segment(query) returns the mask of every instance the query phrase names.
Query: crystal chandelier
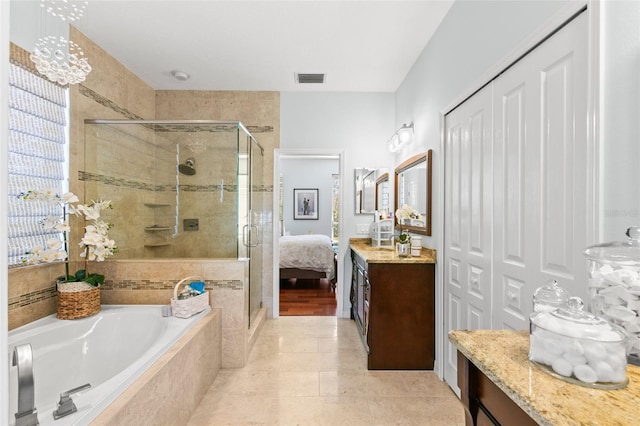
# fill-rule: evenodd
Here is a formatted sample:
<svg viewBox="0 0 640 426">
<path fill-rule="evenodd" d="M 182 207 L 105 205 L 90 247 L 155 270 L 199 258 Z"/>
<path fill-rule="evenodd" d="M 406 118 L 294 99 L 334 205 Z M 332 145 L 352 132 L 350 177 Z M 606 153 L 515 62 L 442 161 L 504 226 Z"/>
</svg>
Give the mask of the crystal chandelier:
<svg viewBox="0 0 640 426">
<path fill-rule="evenodd" d="M 38 40 L 33 51 L 30 56 L 38 71 L 49 79 L 61 85 L 76 84 L 85 80 L 87 75 L 92 69 L 80 46 L 72 41 L 67 39 L 63 36 L 45 35 Z M 48 0 L 41 0 L 41 6 L 47 13 L 55 18 L 56 22 L 61 21 L 64 26 L 69 22 L 75 22 L 81 18 L 88 3 L 87 1 L 76 2 L 64 0 L 60 1 Z M 45 14 L 44 20 L 48 19 Z"/>
</svg>

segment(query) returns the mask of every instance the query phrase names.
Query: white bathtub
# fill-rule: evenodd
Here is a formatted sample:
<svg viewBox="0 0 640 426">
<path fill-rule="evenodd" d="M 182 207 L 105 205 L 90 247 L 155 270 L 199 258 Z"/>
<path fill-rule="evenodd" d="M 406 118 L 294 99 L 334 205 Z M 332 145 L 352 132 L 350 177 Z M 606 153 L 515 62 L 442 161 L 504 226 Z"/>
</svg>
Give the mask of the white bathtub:
<svg viewBox="0 0 640 426">
<path fill-rule="evenodd" d="M 14 346 L 30 342 L 33 350 L 35 393 L 35 404 L 40 424 L 60 426 L 88 424 L 203 316 L 207 313 L 209 309 L 188 319 L 181 319 L 173 317 L 162 317 L 160 305 L 104 305 L 101 312 L 91 317 L 77 320 L 59 320 L 52 315 L 11 331 L 8 339 L 9 360 L 11 360 Z M 90 382 L 91 388 L 71 396 L 79 411 L 54 422 L 53 414 L 61 393 Z M 10 367 L 10 422 L 14 425 L 17 408 L 17 367 Z"/>
</svg>

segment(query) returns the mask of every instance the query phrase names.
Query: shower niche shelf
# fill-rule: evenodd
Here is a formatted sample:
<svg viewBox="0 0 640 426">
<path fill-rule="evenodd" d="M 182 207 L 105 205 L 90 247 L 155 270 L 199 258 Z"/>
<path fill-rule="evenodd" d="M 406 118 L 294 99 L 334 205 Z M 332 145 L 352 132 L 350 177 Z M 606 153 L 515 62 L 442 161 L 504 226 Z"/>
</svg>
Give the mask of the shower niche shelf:
<svg viewBox="0 0 640 426">
<path fill-rule="evenodd" d="M 160 243 L 154 243 L 144 244 L 144 247 L 151 248 L 168 246 L 172 244 L 169 242 L 162 242 Z"/>
<path fill-rule="evenodd" d="M 145 206 L 148 207 L 152 208 L 167 207 L 171 206 L 171 204 L 167 203 L 144 203 Z"/>
<path fill-rule="evenodd" d="M 149 226 L 144 228 L 145 231 L 153 232 L 160 231 L 167 231 L 172 229 L 171 227 L 155 225 L 151 226 Z"/>
</svg>

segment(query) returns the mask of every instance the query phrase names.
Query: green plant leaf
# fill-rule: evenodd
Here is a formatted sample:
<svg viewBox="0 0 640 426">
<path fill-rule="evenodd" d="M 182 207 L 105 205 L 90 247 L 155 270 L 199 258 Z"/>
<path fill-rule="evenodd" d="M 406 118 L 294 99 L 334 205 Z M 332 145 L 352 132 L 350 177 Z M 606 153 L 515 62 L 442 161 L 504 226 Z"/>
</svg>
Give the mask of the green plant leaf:
<svg viewBox="0 0 640 426">
<path fill-rule="evenodd" d="M 84 281 L 94 286 L 99 286 L 103 284 L 105 279 L 105 276 L 100 274 L 96 274 L 94 273 L 85 278 Z"/>
</svg>

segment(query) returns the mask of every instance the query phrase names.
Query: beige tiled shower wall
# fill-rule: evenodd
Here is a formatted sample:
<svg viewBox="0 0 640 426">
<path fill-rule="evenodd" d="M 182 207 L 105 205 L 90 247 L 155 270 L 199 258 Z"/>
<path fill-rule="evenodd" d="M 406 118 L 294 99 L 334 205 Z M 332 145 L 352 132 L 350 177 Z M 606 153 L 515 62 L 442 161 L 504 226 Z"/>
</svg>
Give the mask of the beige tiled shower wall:
<svg viewBox="0 0 640 426">
<path fill-rule="evenodd" d="M 144 203 L 170 203 L 172 194 L 140 189 L 153 173 L 155 182 L 167 179 L 163 174 L 171 169 L 162 159 L 165 154 L 139 148 L 137 158 L 119 157 L 120 146 L 114 145 L 112 150 L 92 153 L 85 158 L 85 119 L 184 119 L 239 120 L 248 128 L 264 149 L 263 167 L 263 184 L 257 189 L 263 193 L 264 218 L 272 218 L 273 172 L 273 150 L 279 146 L 280 132 L 280 94 L 276 92 L 218 91 L 156 91 L 91 40 L 72 27 L 71 38 L 82 47 L 93 68 L 85 82 L 70 87 L 70 190 L 83 198 L 85 183 L 89 192 L 95 191 L 99 185 L 102 192 L 107 186 L 115 209 L 106 216 L 115 226 L 110 235 L 118 242 L 123 242 L 123 250 L 116 255 L 116 259 L 141 258 L 149 253 L 142 246 L 131 244 L 151 237 L 144 232 L 144 227 L 164 221 L 168 215 L 160 208 L 149 208 Z M 54 280 L 64 272 L 62 265 L 41 265 L 32 267 L 11 269 L 9 273 L 9 323 L 11 329 L 54 313 L 56 302 Z M 263 248 L 262 287 L 265 304 L 271 313 L 272 287 L 272 221 L 265 219 L 262 236 Z M 194 255 L 193 247 L 213 249 L 202 257 L 217 257 L 215 250 L 222 244 L 236 239 L 224 236 L 217 238 L 188 236 L 183 255 Z M 149 303 L 149 290 L 131 288 L 116 298 L 117 290 L 105 290 L 102 303 Z M 78 244 L 82 223 L 72 217 L 71 254 L 74 272 L 79 259 Z M 202 207 L 201 215 L 211 214 L 220 215 L 224 221 L 237 220 L 226 216 L 225 209 L 212 212 L 206 208 L 207 200 L 194 194 L 193 199 L 189 202 Z M 108 183 L 113 174 L 140 182 L 139 187 L 126 188 Z M 85 159 L 90 166 L 99 166 L 105 176 L 92 179 L 86 179 Z M 198 158 L 199 173 L 206 169 L 206 158 Z M 133 199 L 140 199 L 140 191 L 145 191 L 142 197 L 143 203 L 133 203 Z M 127 279 L 119 276 L 109 276 L 111 281 Z M 108 138 L 114 136 L 102 132 L 102 137 Z M 150 278 L 140 275 L 141 283 Z M 92 271 L 104 266 L 96 263 Z M 204 197 L 217 197 L 217 192 Z M 137 137 L 144 139 L 143 131 Z"/>
<path fill-rule="evenodd" d="M 156 119 L 231 120 L 238 120 L 244 124 L 264 150 L 263 163 L 263 185 L 259 188 L 253 188 L 262 191 L 263 217 L 265 221 L 261 238 L 262 244 L 262 264 L 259 269 L 262 273 L 262 289 L 264 305 L 271 316 L 273 295 L 272 275 L 273 271 L 272 238 L 273 217 L 272 204 L 274 186 L 273 179 L 273 151 L 280 146 L 280 92 L 220 91 L 156 91 Z M 198 172 L 206 163 L 199 161 Z M 226 220 L 236 220 L 234 217 Z"/>
</svg>

